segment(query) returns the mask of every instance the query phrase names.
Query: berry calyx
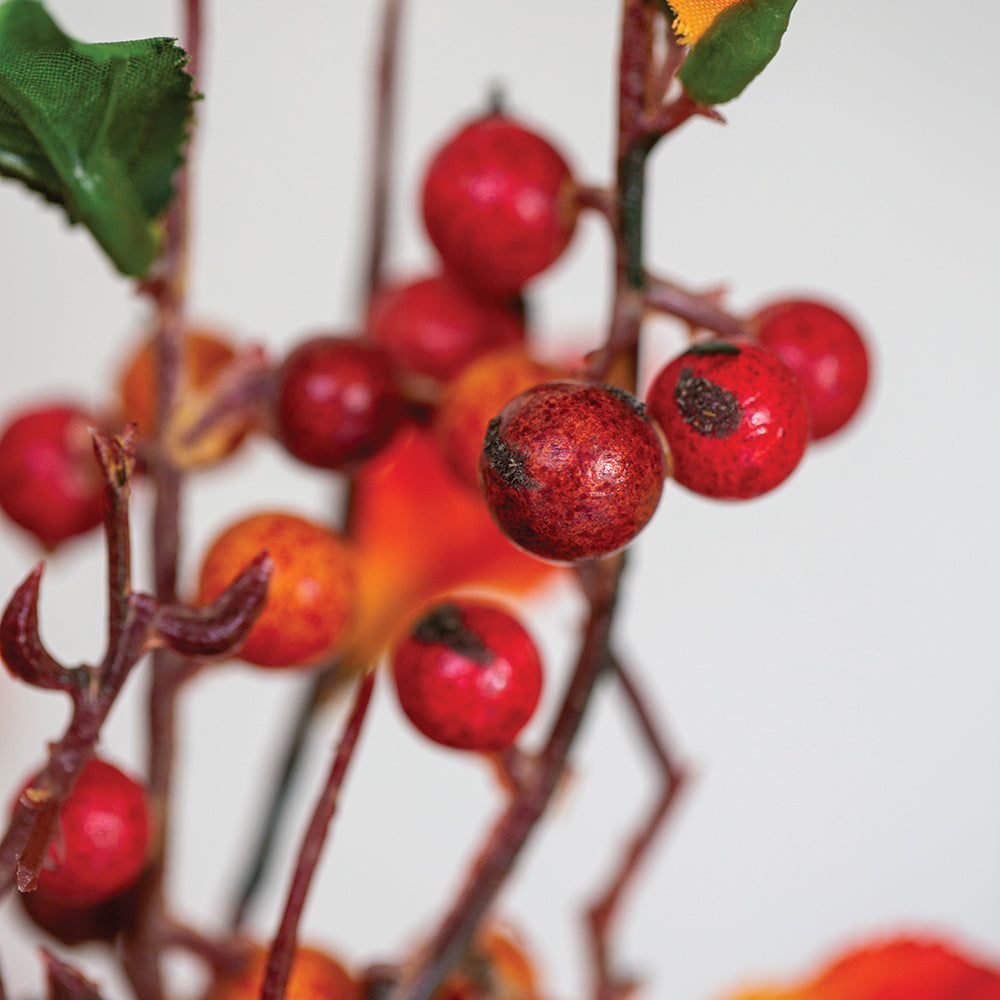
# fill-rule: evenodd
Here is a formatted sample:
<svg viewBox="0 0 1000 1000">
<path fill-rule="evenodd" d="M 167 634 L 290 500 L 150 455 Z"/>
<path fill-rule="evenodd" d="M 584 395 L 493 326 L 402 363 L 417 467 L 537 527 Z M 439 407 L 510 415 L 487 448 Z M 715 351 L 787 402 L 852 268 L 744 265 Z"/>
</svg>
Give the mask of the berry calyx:
<svg viewBox="0 0 1000 1000">
<path fill-rule="evenodd" d="M 490 423 L 479 464 L 483 494 L 495 521 L 514 542 L 541 558 L 568 562 L 610 554 L 627 545 L 647 523 L 659 503 L 665 472 L 665 458 L 660 441 L 641 403 L 619 388 L 566 380 L 542 383 L 513 398 Z"/>
<path fill-rule="evenodd" d="M 814 300 L 791 299 L 776 302 L 760 310 L 750 321 L 751 328 L 756 330 L 759 343 L 779 356 L 795 373 L 804 391 L 810 414 L 812 440 L 818 440 L 827 437 L 844 427 L 860 409 L 868 382 L 870 365 L 867 348 L 857 326 L 839 311 Z"/>
<path fill-rule="evenodd" d="M 480 297 L 453 279 L 445 276 L 436 276 L 388 286 L 376 292 L 370 305 L 368 317 L 368 334 L 374 342 L 384 348 L 402 372 L 444 383 L 454 377 L 469 363 L 486 352 L 523 341 L 525 334 L 523 319 L 505 304 Z"/>
<path fill-rule="evenodd" d="M 317 948 L 301 945 L 296 948 L 284 994 L 285 1000 L 361 1000 L 361 985 L 336 958 Z M 212 981 L 203 1000 L 257 1000 L 261 993 L 267 969 L 269 950 L 256 943 L 242 968 L 235 972 L 219 972 Z"/>
<path fill-rule="evenodd" d="M 510 745 L 535 711 L 542 689 L 542 665 L 531 637 L 519 622 L 504 609 L 486 604 L 464 601 L 440 604 L 421 618 L 397 647 L 393 657 L 393 670 L 400 703 L 409 720 L 430 740 L 452 748 L 477 751 L 498 751 Z"/>
<path fill-rule="evenodd" d="M 44 547 L 52 549 L 68 539 L 84 533 L 99 525 L 103 518 L 104 479 L 94 453 L 90 430 L 97 422 L 91 415 L 73 404 L 58 403 L 25 411 L 14 417 L 0 435 L 0 507 L 16 523 L 35 536 Z"/>
<path fill-rule="evenodd" d="M 150 824 L 146 793 L 143 786 L 114 766 L 100 759 L 92 759 L 84 767 L 60 812 L 56 831 L 38 878 L 37 893 L 49 901 L 71 907 L 86 907 L 106 901 L 133 885 L 144 867 L 150 840 Z M 26 785 L 21 794 L 31 797 L 36 776 Z"/>
<path fill-rule="evenodd" d="M 696 346 L 681 354 L 660 371 L 649 388 L 646 400 L 650 415 L 659 423 L 667 442 L 674 480 L 698 494 L 719 498 L 746 500 L 775 488 L 789 476 L 802 458 L 808 441 L 809 417 L 803 392 L 793 372 L 776 355 L 754 344 L 721 342 Z"/>
<path fill-rule="evenodd" d="M 340 535 L 306 519 L 284 512 L 268 512 L 251 516 L 231 526 L 218 537 L 207 552 L 201 570 L 198 604 L 209 605 L 260 552 L 267 551 L 273 563 L 266 601 L 237 655 L 244 661 L 261 667 L 284 667 L 313 664 L 333 652 L 345 640 L 354 618 L 356 599 L 354 551 Z"/>
<path fill-rule="evenodd" d="M 512 294 L 559 258 L 573 234 L 577 218 L 576 187 L 568 164 L 550 143 L 535 132 L 502 115 L 493 114 L 466 125 L 449 138 L 433 158 L 424 181 L 422 201 L 425 227 L 447 270 L 483 293 L 500 296 Z"/>
<path fill-rule="evenodd" d="M 321 468 L 338 470 L 349 469 L 377 453 L 389 440 L 403 416 L 403 403 L 393 377 L 392 365 L 386 351 L 351 338 L 322 336 L 310 339 L 296 346 L 282 364 L 276 376 L 274 412 L 278 439 L 291 454 L 304 463 Z"/>
<path fill-rule="evenodd" d="M 458 479 L 472 490 L 479 491 L 479 462 L 485 436 L 490 420 L 511 398 L 534 385 L 557 378 L 561 374 L 553 368 L 532 359 L 521 344 L 485 354 L 473 362 L 445 387 L 435 412 L 433 426 L 435 438 L 448 465 Z"/>
</svg>

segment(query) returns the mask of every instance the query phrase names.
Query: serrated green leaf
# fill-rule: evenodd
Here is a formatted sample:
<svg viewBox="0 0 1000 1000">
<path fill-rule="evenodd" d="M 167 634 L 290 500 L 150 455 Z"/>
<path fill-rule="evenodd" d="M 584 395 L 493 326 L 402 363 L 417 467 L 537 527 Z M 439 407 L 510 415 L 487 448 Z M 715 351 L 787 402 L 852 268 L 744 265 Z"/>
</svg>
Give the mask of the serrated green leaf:
<svg viewBox="0 0 1000 1000">
<path fill-rule="evenodd" d="M 725 103 L 737 97 L 771 60 L 778 50 L 796 0 L 744 0 L 722 12 L 689 52 L 680 70 L 679 77 L 687 92 L 700 103 L 710 105 Z"/>
<path fill-rule="evenodd" d="M 111 43 L 84 44 L 65 35 L 37 0 L 10 0 L 0 6 L 0 173 L 19 180 L 65 210 L 71 223 L 85 224 L 121 273 L 141 278 L 160 252 L 161 228 L 157 220 L 173 197 L 173 174 L 182 162 L 182 149 L 194 99 L 191 76 L 183 69 L 188 57 L 170 38 L 157 38 Z"/>
</svg>

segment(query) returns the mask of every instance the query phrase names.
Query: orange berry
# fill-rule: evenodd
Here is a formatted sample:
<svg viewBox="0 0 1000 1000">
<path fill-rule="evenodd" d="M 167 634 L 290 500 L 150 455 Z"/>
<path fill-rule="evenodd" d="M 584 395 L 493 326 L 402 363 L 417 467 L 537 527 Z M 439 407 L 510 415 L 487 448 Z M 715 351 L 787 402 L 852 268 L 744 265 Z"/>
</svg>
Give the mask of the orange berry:
<svg viewBox="0 0 1000 1000">
<path fill-rule="evenodd" d="M 283 667 L 312 664 L 331 654 L 344 640 L 354 618 L 356 599 L 354 551 L 341 536 L 324 527 L 289 513 L 271 512 L 248 517 L 227 529 L 210 547 L 202 567 L 198 600 L 203 606 L 212 602 L 259 552 L 266 550 L 274 563 L 264 607 L 237 655 L 251 664 L 266 667 Z"/>
<path fill-rule="evenodd" d="M 480 456 L 489 422 L 511 399 L 534 385 L 560 377 L 560 371 L 530 358 L 522 345 L 492 351 L 472 362 L 446 387 L 435 416 L 434 425 L 435 437 L 449 467 L 461 482 L 478 491 L 478 473 Z"/>
<path fill-rule="evenodd" d="M 299 946 L 296 951 L 285 993 L 285 1000 L 361 1000 L 360 986 L 338 961 L 327 954 L 314 948 Z M 239 973 L 218 975 L 211 984 L 203 1000 L 258 1000 L 266 971 L 269 952 L 262 946 L 256 944 L 246 964 Z"/>
</svg>

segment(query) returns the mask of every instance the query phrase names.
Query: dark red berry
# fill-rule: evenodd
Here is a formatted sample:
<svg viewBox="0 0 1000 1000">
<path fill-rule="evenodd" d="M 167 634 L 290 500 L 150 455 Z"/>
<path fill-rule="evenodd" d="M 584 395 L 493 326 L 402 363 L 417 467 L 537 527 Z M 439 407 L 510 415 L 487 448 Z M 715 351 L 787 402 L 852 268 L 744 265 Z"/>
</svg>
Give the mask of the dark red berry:
<svg viewBox="0 0 1000 1000">
<path fill-rule="evenodd" d="M 91 942 L 112 942 L 133 913 L 134 893 L 127 891 L 92 905 L 73 906 L 60 902 L 41 891 L 18 893 L 23 909 L 33 923 L 52 937 L 66 945 L 73 945 Z"/>
<path fill-rule="evenodd" d="M 465 601 L 441 604 L 418 621 L 394 652 L 393 667 L 397 692 L 403 710 L 416 727 L 432 741 L 457 749 L 495 752 L 509 746 L 534 713 L 542 688 L 542 666 L 532 639 L 518 621 L 505 610 L 491 605 Z"/>
<path fill-rule="evenodd" d="M 368 331 L 372 339 L 389 353 L 396 365 L 407 373 L 425 376 L 441 382 L 450 380 L 472 361 L 487 352 L 524 341 L 524 323 L 517 313 L 502 303 L 481 298 L 451 278 L 438 276 L 386 287 L 375 294 L 369 310 Z"/>
<path fill-rule="evenodd" d="M 660 441 L 641 403 L 625 391 L 608 386 L 571 381 L 553 381 L 532 387 L 510 401 L 489 425 L 480 462 L 481 484 L 486 501 L 498 525 L 514 542 L 539 557 L 560 561 L 573 561 L 609 554 L 627 545 L 648 521 L 659 503 L 665 472 L 665 459 Z"/>
<path fill-rule="evenodd" d="M 143 786 L 114 766 L 94 758 L 85 765 L 61 811 L 56 831 L 39 875 L 37 892 L 52 901 L 72 907 L 86 907 L 100 903 L 124 891 L 136 881 L 145 863 L 150 837 L 150 826 L 146 794 Z M 21 795 L 32 795 L 32 778 Z"/>
<path fill-rule="evenodd" d="M 762 345 L 778 355 L 795 373 L 805 393 L 811 420 L 811 435 L 814 441 L 829 436 L 843 427 L 859 409 L 866 391 L 869 374 L 869 359 L 865 344 L 856 326 L 841 313 L 824 304 L 809 300 L 785 300 L 773 304 L 759 311 L 750 323 Z"/>
<path fill-rule="evenodd" d="M 53 404 L 21 413 L 9 423 L 0 436 L 0 506 L 11 519 L 31 533 L 47 548 L 53 548 L 67 539 L 84 533 L 100 524 L 103 518 L 104 479 L 93 451 L 90 428 L 97 423 L 92 416 L 72 404 Z"/>
<path fill-rule="evenodd" d="M 468 124 L 447 140 L 429 165 L 423 188 L 423 212 L 426 228 L 447 269 L 471 286 L 491 295 L 509 295 L 558 259 L 573 234 L 577 217 L 576 190 L 571 171 L 562 156 L 540 135 L 501 115 L 495 114 Z"/>
<path fill-rule="evenodd" d="M 403 415 L 402 399 L 394 381 L 392 365 L 385 351 L 350 338 L 323 336 L 300 343 L 288 356 L 277 373 L 275 407 L 276 430 L 280 441 L 293 456 L 310 465 L 328 469 L 346 469 L 373 456 L 388 442 Z"/>
<path fill-rule="evenodd" d="M 692 491 L 715 498 L 746 499 L 765 493 L 783 482 L 800 461 L 808 442 L 809 418 L 802 389 L 791 370 L 778 357 L 760 346 L 743 343 L 712 343 L 692 348 L 669 363 L 655 378 L 646 396 L 649 412 L 663 430 L 671 459 L 673 479 Z"/>
</svg>

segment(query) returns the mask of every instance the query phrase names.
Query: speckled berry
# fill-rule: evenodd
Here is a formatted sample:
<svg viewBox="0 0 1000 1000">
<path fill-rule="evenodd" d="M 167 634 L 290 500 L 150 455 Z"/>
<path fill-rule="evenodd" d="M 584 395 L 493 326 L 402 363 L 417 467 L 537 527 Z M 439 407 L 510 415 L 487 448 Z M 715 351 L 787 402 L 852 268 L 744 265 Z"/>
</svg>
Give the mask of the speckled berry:
<svg viewBox="0 0 1000 1000">
<path fill-rule="evenodd" d="M 490 423 L 480 461 L 481 486 L 488 506 L 499 527 L 517 544 L 541 558 L 569 562 L 610 554 L 627 545 L 650 519 L 661 497 L 666 462 L 660 441 L 642 405 L 627 392 L 613 387 L 566 380 L 542 383 L 513 398 Z"/>
<path fill-rule="evenodd" d="M 102 760 L 92 759 L 83 768 L 59 815 L 56 832 L 39 875 L 37 892 L 52 901 L 74 907 L 85 907 L 100 903 L 122 892 L 135 882 L 145 864 L 150 838 L 150 825 L 146 794 L 143 786 L 114 766 Z M 20 794 L 29 798 L 38 793 L 32 779 Z"/>
<path fill-rule="evenodd" d="M 324 951 L 300 944 L 295 950 L 284 995 L 285 1000 L 361 1000 L 362 991 L 359 983 L 337 958 Z M 242 968 L 218 972 L 204 995 L 203 1000 L 258 1000 L 265 980 L 270 949 L 255 943 Z"/>
<path fill-rule="evenodd" d="M 791 299 L 774 303 L 760 310 L 750 321 L 751 328 L 755 329 L 759 343 L 779 356 L 795 373 L 804 391 L 810 414 L 812 439 L 818 440 L 833 434 L 848 423 L 861 406 L 869 379 L 869 357 L 864 341 L 855 324 L 840 312 L 820 302 L 801 299 Z"/>
<path fill-rule="evenodd" d="M 772 352 L 753 344 L 711 343 L 692 348 L 669 363 L 658 374 L 646 394 L 649 412 L 663 430 L 671 460 L 673 478 L 681 485 L 697 493 L 716 498 L 739 499 L 753 498 L 776 487 L 790 475 L 803 456 L 808 441 L 809 417 L 802 389 L 791 370 Z"/>
<path fill-rule="evenodd" d="M 542 666 L 531 636 L 510 613 L 493 605 L 464 601 L 440 604 L 421 618 L 397 647 L 392 658 L 397 693 L 404 712 L 418 730 L 434 742 L 457 749 L 477 751 L 498 751 L 510 745 L 531 717 L 537 705 L 542 687 Z"/>
<path fill-rule="evenodd" d="M 340 535 L 320 525 L 286 512 L 266 512 L 250 516 L 228 528 L 213 542 L 205 556 L 201 570 L 198 604 L 209 605 L 260 552 L 267 551 L 273 564 L 265 604 L 238 653 L 241 660 L 270 669 L 314 664 L 333 652 L 346 638 L 357 606 L 355 551 Z"/>
<path fill-rule="evenodd" d="M 321 468 L 339 470 L 350 469 L 377 453 L 387 443 L 404 415 L 402 399 L 394 381 L 391 361 L 384 350 L 348 337 L 319 336 L 302 342 L 293 349 L 279 368 L 276 379 L 274 409 L 277 436 L 289 453 L 304 463 Z"/>
<path fill-rule="evenodd" d="M 541 136 L 505 116 L 494 114 L 470 123 L 450 137 L 434 157 L 428 169 L 423 188 L 423 215 L 428 234 L 447 268 L 470 286 L 490 295 L 510 295 L 559 258 L 573 234 L 577 217 L 576 190 L 571 171 L 563 157 Z"/>
</svg>

